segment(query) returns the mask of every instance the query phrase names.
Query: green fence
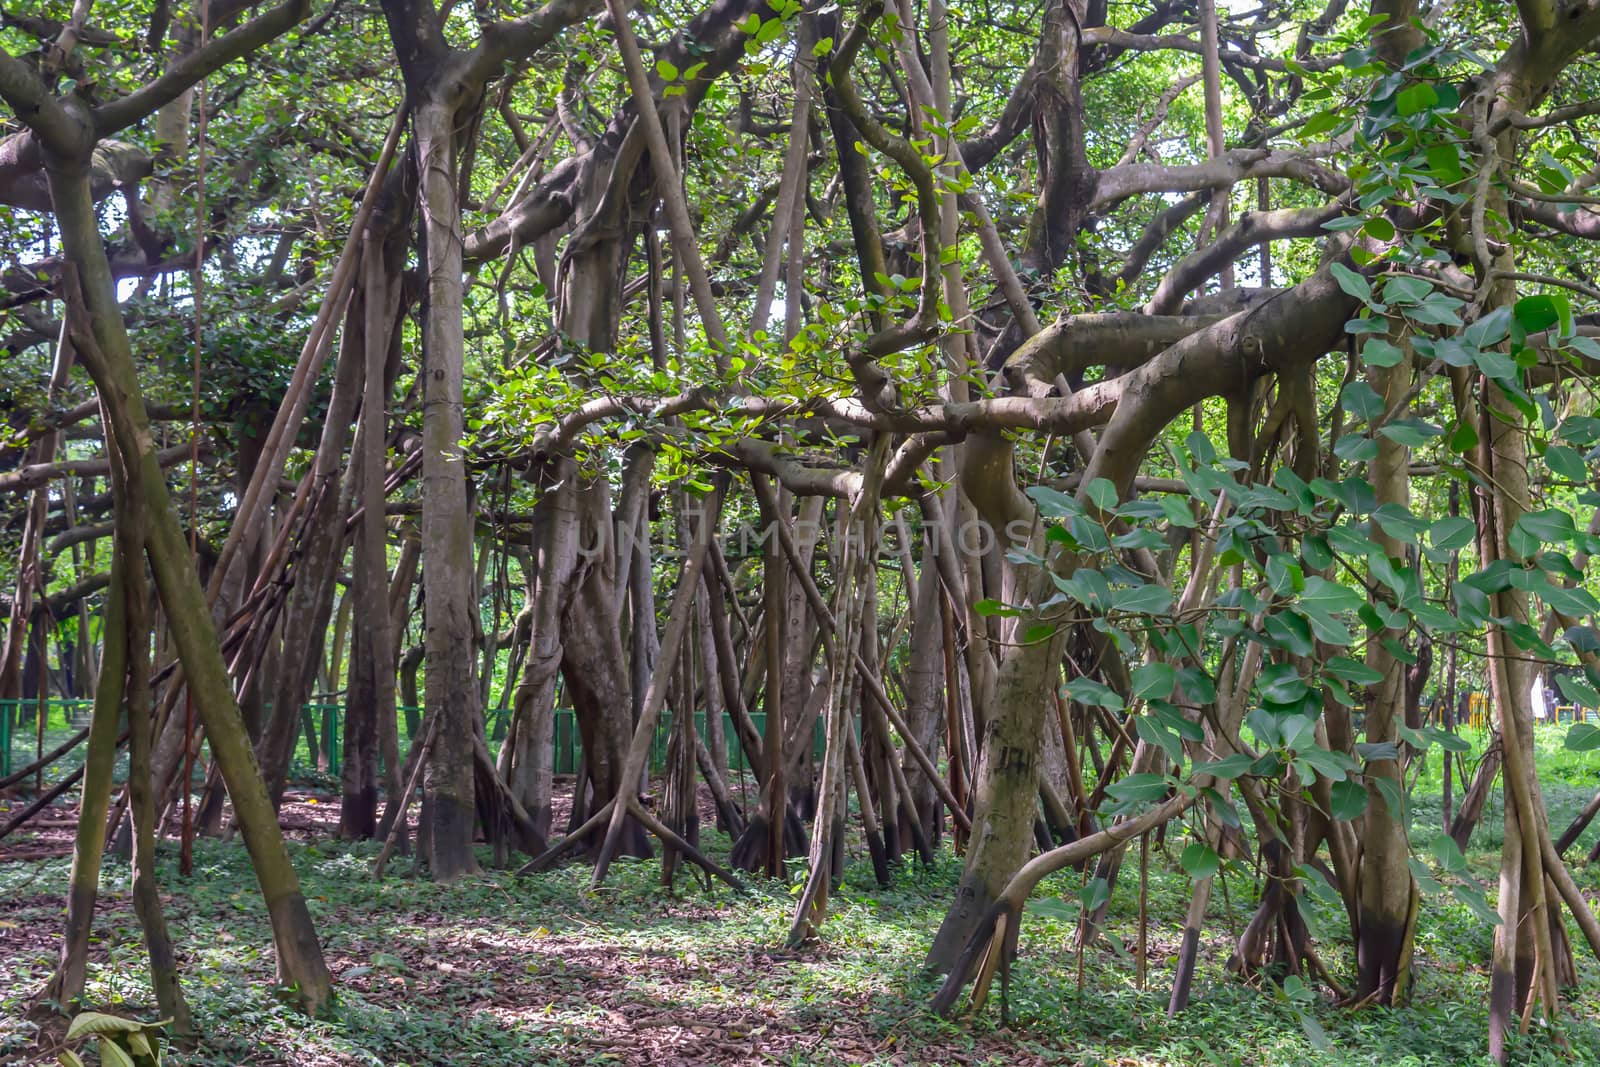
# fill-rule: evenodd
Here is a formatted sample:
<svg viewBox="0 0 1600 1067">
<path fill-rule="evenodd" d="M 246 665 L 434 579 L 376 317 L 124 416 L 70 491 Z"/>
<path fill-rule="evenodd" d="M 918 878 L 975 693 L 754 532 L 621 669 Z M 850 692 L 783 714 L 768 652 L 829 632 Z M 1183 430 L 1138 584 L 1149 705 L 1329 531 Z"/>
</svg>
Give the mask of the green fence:
<svg viewBox="0 0 1600 1067">
<path fill-rule="evenodd" d="M 0 700 L 0 779 L 7 776 L 72 739 L 89 725 L 93 700 L 52 698 L 44 702 L 42 718 L 38 699 Z M 304 704 L 290 769 L 291 778 L 302 779 L 319 775 L 337 777 L 342 771 L 343 718 L 346 706 L 332 703 Z M 554 721 L 554 771 L 559 774 L 575 774 L 582 759 L 582 742 L 573 711 L 557 708 Z M 672 724 L 671 712 L 663 709 L 650 749 L 650 766 L 653 771 L 663 770 Z M 722 715 L 729 769 L 749 770 L 748 759 L 730 715 Z M 396 714 L 401 752 L 405 752 L 422 716 L 420 708 L 401 706 Z M 48 785 L 75 771 L 84 758 L 82 744 L 45 770 L 44 779 Z M 509 711 L 491 709 L 486 722 L 491 751 L 496 751 L 508 725 Z M 813 735 L 814 750 L 820 758 L 824 745 L 823 724 L 819 716 Z M 765 731 L 765 713 L 750 714 L 758 733 Z M 696 731 L 704 737 L 705 713 L 696 713 Z"/>
<path fill-rule="evenodd" d="M 73 738 L 88 726 L 94 701 L 87 699 L 50 698 L 44 702 L 41 716 L 39 699 L 0 700 L 0 778 L 29 765 Z M 42 777 L 47 787 L 75 770 L 82 762 L 80 751 L 71 753 L 45 770 Z"/>
<path fill-rule="evenodd" d="M 559 774 L 576 773 L 581 760 L 582 746 L 574 714 L 570 709 L 557 709 L 554 727 L 554 771 Z M 664 770 L 668 743 L 672 727 L 672 713 L 663 709 L 656 727 L 649 755 L 649 765 L 652 771 Z M 724 713 L 722 717 L 728 768 L 734 770 L 750 770 L 749 762 L 730 714 Z M 824 724 L 820 715 L 813 731 L 814 754 L 820 759 L 825 746 Z M 751 712 L 750 716 L 758 735 L 764 735 L 766 715 L 762 712 Z M 705 736 L 705 712 L 696 712 L 695 727 L 698 736 Z"/>
<path fill-rule="evenodd" d="M 342 768 L 342 719 L 345 706 L 334 704 L 307 704 L 292 769 L 303 775 L 313 772 L 337 776 Z M 581 764 L 583 745 L 573 710 L 556 709 L 553 726 L 554 774 L 575 774 Z M 652 772 L 664 770 L 673 717 L 671 711 L 663 709 L 656 726 L 649 754 L 649 765 Z M 749 770 L 749 762 L 730 714 L 723 713 L 723 729 L 729 770 Z M 510 710 L 492 709 L 487 713 L 486 729 L 491 752 L 496 753 L 509 721 Z M 402 707 L 399 726 L 400 748 L 406 750 L 412 730 L 419 726 L 420 709 Z M 824 726 L 820 716 L 814 728 L 814 750 L 819 759 L 825 745 Z M 765 713 L 750 713 L 758 734 L 765 730 Z M 696 734 L 704 737 L 706 720 L 704 711 L 696 713 Z M 314 737 L 318 741 L 314 748 L 307 739 Z"/>
</svg>

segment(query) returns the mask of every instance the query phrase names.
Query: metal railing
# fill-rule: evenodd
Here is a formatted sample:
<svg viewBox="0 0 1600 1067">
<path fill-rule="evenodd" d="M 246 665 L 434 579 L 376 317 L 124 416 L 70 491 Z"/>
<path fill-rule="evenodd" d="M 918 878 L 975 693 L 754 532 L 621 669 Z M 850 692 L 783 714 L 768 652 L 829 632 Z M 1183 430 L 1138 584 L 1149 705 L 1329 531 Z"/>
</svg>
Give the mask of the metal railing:
<svg viewBox="0 0 1600 1067">
<path fill-rule="evenodd" d="M 69 740 L 88 725 L 93 706 L 92 699 L 50 698 L 45 701 L 43 715 L 39 715 L 40 701 L 36 698 L 0 701 L 0 778 L 9 776 L 14 768 L 25 767 Z M 82 757 L 69 754 L 46 771 L 45 778 L 53 782 L 82 763 Z M 64 763 L 64 770 L 58 765 Z"/>
<path fill-rule="evenodd" d="M 11 775 L 13 768 L 24 767 L 68 741 L 88 726 L 93 707 L 92 699 L 50 698 L 44 702 L 42 718 L 39 713 L 40 701 L 36 699 L 0 700 L 0 777 Z M 342 771 L 343 723 L 346 705 L 313 701 L 304 705 L 290 769 L 291 778 L 302 779 L 315 775 L 339 776 Z M 575 774 L 580 766 L 583 744 L 574 712 L 570 709 L 556 709 L 553 727 L 554 773 Z M 672 713 L 664 708 L 656 727 L 650 750 L 650 769 L 657 772 L 664 768 L 672 726 Z M 730 714 L 722 714 L 728 769 L 750 770 L 749 761 Z M 419 707 L 402 706 L 396 709 L 401 752 L 405 751 L 423 713 Z M 510 710 L 490 709 L 485 724 L 491 750 L 496 753 L 509 723 Z M 52 782 L 75 770 L 84 761 L 82 744 L 46 769 L 44 777 Z M 826 741 L 820 716 L 813 733 L 813 749 L 819 759 Z M 759 735 L 765 730 L 765 713 L 753 711 L 750 716 Z M 705 712 L 698 712 L 695 725 L 698 736 L 705 736 Z"/>
</svg>

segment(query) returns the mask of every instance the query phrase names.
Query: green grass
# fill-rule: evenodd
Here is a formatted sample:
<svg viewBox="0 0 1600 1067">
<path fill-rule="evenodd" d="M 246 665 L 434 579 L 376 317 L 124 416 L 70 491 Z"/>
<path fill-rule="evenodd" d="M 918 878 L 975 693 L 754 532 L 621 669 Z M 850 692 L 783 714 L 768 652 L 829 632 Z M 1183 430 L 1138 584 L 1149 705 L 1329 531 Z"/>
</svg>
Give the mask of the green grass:
<svg viewBox="0 0 1600 1067">
<path fill-rule="evenodd" d="M 619 864 L 605 889 L 592 894 L 581 866 L 521 881 L 502 871 L 443 887 L 403 877 L 369 881 L 370 846 L 293 846 L 341 996 L 335 1015 L 311 1022 L 299 1016 L 271 989 L 270 937 L 243 850 L 236 845 L 201 842 L 193 879 L 180 880 L 168 856 L 161 871 L 174 937 L 182 948 L 185 985 L 203 1037 L 198 1045 L 176 1050 L 169 1063 L 526 1064 L 697 1062 L 859 1063 L 1346 1064 L 1456 1065 L 1481 1062 L 1485 1049 L 1488 929 L 1450 896 L 1425 899 L 1414 1002 L 1404 1010 L 1342 1010 L 1321 991 L 1298 1003 L 1227 975 L 1226 952 L 1256 897 L 1252 876 L 1241 868 L 1215 897 L 1193 1006 L 1174 1021 L 1164 1016 L 1172 953 L 1190 888 L 1172 856 L 1153 849 L 1150 899 L 1152 960 L 1148 988 L 1136 989 L 1133 966 L 1105 945 L 1087 953 L 1081 988 L 1068 917 L 1047 905 L 1028 916 L 1010 992 L 1012 1028 L 1000 1030 L 995 1006 L 976 1019 L 938 1020 L 925 1009 L 934 986 L 919 966 L 960 869 L 948 854 L 931 869 L 907 867 L 892 890 L 877 890 L 865 865 L 852 866 L 818 944 L 796 953 L 782 951 L 794 886 L 757 882 L 749 899 L 683 882 L 676 897 L 660 889 L 658 862 Z M 68 863 L 52 859 L 0 868 L 0 899 L 8 900 L 0 1013 L 14 1019 L 48 971 Z M 89 1000 L 112 1011 L 150 1017 L 142 942 L 124 890 L 126 871 L 111 866 L 90 976 Z M 1600 972 L 1580 955 L 1585 990 L 1561 1024 L 1577 1062 L 1600 1062 L 1594 999 Z M 1131 947 L 1136 933 L 1136 868 L 1130 862 L 1111 908 L 1110 928 Z M 0 1031 L 0 1059 L 38 1054 L 32 1031 L 17 1022 Z M 1339 921 L 1328 921 L 1321 951 L 1339 974 L 1354 966 Z M 1568 1063 L 1542 1035 L 1517 1043 L 1515 1063 Z M 1040 896 L 1075 900 L 1078 883 L 1070 873 L 1045 883 Z M 1495 855 L 1473 850 L 1478 876 L 1492 875 Z M 1320 1052 L 1307 1032 L 1321 1027 L 1331 1048 Z M 1596 872 L 1579 871 L 1587 889 L 1597 889 Z M 32 949 L 10 947 L 23 930 Z"/>
<path fill-rule="evenodd" d="M 270 933 L 244 850 L 237 843 L 199 842 L 193 878 L 180 879 L 172 853 L 161 858 L 166 907 L 201 1039 L 172 1051 L 174 1064 L 580 1064 L 727 1063 L 868 1064 L 1449 1065 L 1486 1063 L 1487 966 L 1493 930 L 1448 891 L 1423 898 L 1413 1000 L 1403 1009 L 1344 1009 L 1320 986 L 1289 997 L 1273 983 L 1246 983 L 1228 973 L 1224 963 L 1260 892 L 1252 865 L 1230 863 L 1209 913 L 1190 1010 L 1169 1021 L 1164 1010 L 1190 882 L 1176 861 L 1187 832 L 1174 825 L 1165 848 L 1151 847 L 1149 981 L 1138 989 L 1132 959 L 1104 940 L 1078 961 L 1072 937 L 1082 875 L 1066 872 L 1044 882 L 1026 916 L 1009 994 L 1011 1027 L 1000 1028 L 996 998 L 981 1016 L 942 1021 L 926 1009 L 935 986 L 920 965 L 961 870 L 959 859 L 945 852 L 933 867 L 905 866 L 892 889 L 877 889 L 862 855 L 849 870 L 817 942 L 796 953 L 782 948 L 802 870 L 794 864 L 791 884 L 755 880 L 748 898 L 680 876 L 676 894 L 663 890 L 657 861 L 618 864 L 603 890 L 590 893 L 583 865 L 525 879 L 495 871 L 445 887 L 406 876 L 410 862 L 399 859 L 381 884 L 368 877 L 373 845 L 290 845 L 340 993 L 335 1013 L 306 1021 L 274 990 Z M 44 1040 L 19 1017 L 52 966 L 69 860 L 51 859 L 0 864 L 0 1019 L 0 1063 L 54 1060 L 49 1030 Z M 108 860 L 90 967 L 88 1002 L 106 1010 L 151 1019 L 142 939 L 126 892 L 127 870 Z M 1572 930 L 1582 985 L 1564 999 L 1560 1029 L 1571 1050 L 1561 1051 L 1539 1028 L 1513 1045 L 1513 1063 L 1600 1063 L 1600 968 Z M 1562 729 L 1538 734 L 1541 773 L 1552 826 L 1558 834 L 1595 788 L 1593 759 L 1561 748 Z M 1431 851 L 1441 823 L 1436 759 L 1409 805 L 1414 854 L 1439 872 Z M 1501 799 L 1496 794 L 1468 848 L 1469 873 L 1493 895 L 1503 829 Z M 1317 903 L 1319 950 L 1335 974 L 1349 981 L 1355 966 L 1342 909 Z M 1137 857 L 1131 851 L 1110 907 L 1108 929 L 1129 949 L 1137 940 Z M 1600 897 L 1600 871 L 1574 866 L 1574 875 L 1591 899 Z M 1597 825 L 1568 854 L 1580 858 L 1600 832 Z M 711 834 L 712 853 L 726 855 L 727 838 Z"/>
</svg>

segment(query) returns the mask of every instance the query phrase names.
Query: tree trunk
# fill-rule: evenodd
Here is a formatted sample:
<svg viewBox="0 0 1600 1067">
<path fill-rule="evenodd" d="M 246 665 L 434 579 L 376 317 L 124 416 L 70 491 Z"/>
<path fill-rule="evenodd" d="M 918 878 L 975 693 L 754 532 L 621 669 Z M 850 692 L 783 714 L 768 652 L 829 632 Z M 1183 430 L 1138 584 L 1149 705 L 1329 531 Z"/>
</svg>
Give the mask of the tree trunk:
<svg viewBox="0 0 1600 1067">
<path fill-rule="evenodd" d="M 378 760 L 382 762 L 384 790 L 393 798 L 400 792 L 396 710 L 395 651 L 388 603 L 387 534 L 384 513 L 387 381 L 386 368 L 393 311 L 390 285 L 379 234 L 369 229 L 363 256 L 365 373 L 358 438 L 359 448 L 352 465 L 358 472 L 360 519 L 353 559 L 355 607 L 359 618 L 351 660 L 351 681 L 346 702 L 344 794 L 341 806 L 341 835 L 367 839 L 375 834 L 377 821 Z"/>
<path fill-rule="evenodd" d="M 1412 877 L 1408 868 L 1409 846 L 1403 811 L 1394 809 L 1376 783 L 1387 780 L 1399 796 L 1405 792 L 1405 776 L 1400 758 L 1367 761 L 1368 804 L 1362 822 L 1362 849 L 1359 878 L 1359 928 L 1356 947 L 1358 970 L 1357 996 L 1388 1004 L 1404 1001 L 1410 966 Z M 1374 640 L 1367 645 L 1367 664 L 1384 677 L 1369 690 L 1365 737 L 1370 744 L 1396 743 L 1405 705 L 1405 668 L 1381 642 Z M 1409 504 L 1408 448 L 1382 435 L 1376 435 L 1378 455 L 1369 465 L 1368 476 L 1379 503 Z M 1370 368 L 1371 387 L 1383 398 L 1386 410 L 1403 402 L 1413 378 L 1410 353 L 1392 368 Z M 1393 536 L 1374 527 L 1374 543 L 1392 560 L 1402 561 L 1404 549 Z M 1397 640 L 1403 635 L 1392 630 L 1389 635 Z"/>
<path fill-rule="evenodd" d="M 127 650 L 125 591 L 120 570 L 128 564 L 120 553 L 113 557 L 112 575 L 103 616 L 101 668 L 85 755 L 85 767 L 67 901 L 65 927 L 57 967 L 46 988 L 46 996 L 66 1007 L 74 1005 L 83 994 L 87 951 L 99 881 L 125 679 Z"/>
<path fill-rule="evenodd" d="M 1498 729 L 1491 729 L 1485 753 L 1481 759 L 1471 784 L 1463 795 L 1449 828 L 1449 835 L 1460 850 L 1464 852 L 1486 805 L 1487 801 L 1499 772 L 1501 761 L 1501 741 Z"/>
<path fill-rule="evenodd" d="M 583 746 L 594 811 L 628 790 L 637 791 L 641 782 L 621 779 L 633 728 L 633 708 L 617 618 L 616 545 L 610 534 L 609 494 L 604 480 L 578 486 L 576 504 L 579 562 L 572 595 L 564 609 L 562 627 L 562 669 Z M 627 814 L 617 846 L 618 855 L 640 857 L 653 854 L 643 828 L 632 816 Z M 654 617 L 636 619 L 636 626 L 655 627 Z M 596 847 L 602 840 L 597 833 L 590 843 Z"/>
<path fill-rule="evenodd" d="M 293 567 L 292 585 L 284 608 L 282 670 L 274 692 L 270 718 L 256 751 L 275 805 L 280 803 L 302 720 L 302 708 L 314 692 L 318 670 L 324 660 L 328 627 L 333 614 L 337 575 L 344 556 L 346 517 L 345 452 L 362 387 L 366 355 L 362 326 L 364 301 L 357 295 L 348 308 L 333 389 L 311 473 Z M 318 756 L 318 745 L 311 746 L 311 756 Z"/>
<path fill-rule="evenodd" d="M 561 606 L 566 601 L 577 560 L 575 509 L 575 464 L 562 460 L 551 472 L 551 482 L 535 507 L 529 599 L 532 607 L 528 648 L 521 677 L 513 695 L 512 725 L 505 744 L 510 751 L 509 761 L 503 756 L 509 788 L 524 806 L 541 832 L 548 836 L 551 823 L 554 707 L 562 653 Z"/>
<path fill-rule="evenodd" d="M 942 973 L 954 967 L 969 937 L 1030 854 L 1036 805 L 1040 738 L 1045 725 L 1046 699 L 1060 656 L 1061 636 L 1015 648 L 1002 661 L 996 683 L 992 714 L 986 724 L 974 785 L 973 834 L 962 879 L 928 954 L 926 965 Z"/>
<path fill-rule="evenodd" d="M 126 696 L 129 736 L 129 787 L 133 840 L 133 896 L 135 911 L 145 935 L 152 985 L 160 1015 L 172 1020 L 173 1033 L 183 1035 L 192 1032 L 191 1016 L 180 985 L 176 959 L 162 908 L 156 877 L 156 800 L 150 762 L 152 721 L 148 635 L 150 631 L 149 590 L 138 549 L 144 525 L 142 510 L 136 498 L 125 497 L 127 504 L 116 516 L 123 528 L 115 551 L 126 560 L 121 574 L 127 590 L 123 599 L 127 615 L 125 637 L 128 643 Z"/>
<path fill-rule="evenodd" d="M 936 758 L 943 708 L 941 649 L 942 635 L 939 580 L 930 543 L 925 545 L 922 566 L 907 594 L 915 599 L 906 667 L 906 722 L 925 752 Z M 922 823 L 922 832 L 928 842 L 937 841 L 942 823 L 940 801 L 936 788 L 907 751 L 902 758 L 902 769 L 911 793 L 913 805 Z M 902 840 L 909 840 L 913 833 L 903 810 L 900 816 Z"/>
<path fill-rule="evenodd" d="M 280 983 L 295 988 L 298 1001 L 308 1011 L 317 1012 L 332 998 L 331 980 L 268 794 L 253 756 L 207 606 L 164 481 L 112 277 L 99 230 L 88 179 L 86 149 L 77 159 L 50 158 L 48 168 L 52 197 L 67 254 L 77 268 L 83 295 L 72 337 L 89 366 L 127 471 L 128 493 L 140 497 L 147 523 L 146 549 L 174 639 L 215 760 L 225 778 L 273 927 Z M 86 131 L 89 118 L 74 113 Z M 69 309 L 78 298 L 69 292 Z"/>
<path fill-rule="evenodd" d="M 472 847 L 475 828 L 473 738 L 481 712 L 474 673 L 473 520 L 468 507 L 467 474 L 462 460 L 463 394 L 462 243 L 454 136 L 457 109 L 437 101 L 425 101 L 415 110 L 414 125 L 419 160 L 422 219 L 426 232 L 428 292 L 424 338 L 422 518 L 426 703 L 440 719 L 424 782 L 431 836 L 430 867 L 436 880 L 449 880 L 478 870 Z"/>
</svg>

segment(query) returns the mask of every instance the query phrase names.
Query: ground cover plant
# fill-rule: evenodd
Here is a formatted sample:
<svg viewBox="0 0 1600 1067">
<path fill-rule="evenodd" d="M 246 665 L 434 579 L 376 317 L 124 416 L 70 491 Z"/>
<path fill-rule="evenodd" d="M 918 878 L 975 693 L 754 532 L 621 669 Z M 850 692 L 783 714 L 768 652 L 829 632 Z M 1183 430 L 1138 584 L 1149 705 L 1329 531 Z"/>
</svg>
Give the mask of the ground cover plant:
<svg viewBox="0 0 1600 1067">
<path fill-rule="evenodd" d="M 338 1012 L 310 1023 L 271 988 L 272 961 L 250 947 L 268 935 L 245 856 L 227 844 L 201 841 L 192 878 L 178 878 L 174 856 L 162 863 L 174 938 L 186 946 L 199 1040 L 170 1051 L 168 1062 L 203 1064 L 537 1064 L 816 1063 L 1458 1064 L 1484 1062 L 1489 927 L 1454 898 L 1430 899 L 1416 997 L 1395 1012 L 1340 1010 L 1325 991 L 1273 995 L 1227 972 L 1228 936 L 1249 920 L 1255 882 L 1244 870 L 1214 902 L 1196 1002 L 1171 1020 L 1165 1004 L 1192 882 L 1172 850 L 1155 848 L 1150 871 L 1147 983 L 1140 990 L 1129 952 L 1137 943 L 1137 899 L 1117 900 L 1105 927 L 1125 948 L 1103 942 L 1087 951 L 1081 973 L 1073 937 L 1081 876 L 1058 876 L 1044 883 L 1024 933 L 1008 1029 L 995 1019 L 944 1021 L 924 1011 L 936 983 L 920 965 L 940 910 L 961 869 L 956 856 L 899 871 L 893 888 L 880 888 L 859 845 L 819 944 L 795 951 L 781 947 L 795 883 L 755 881 L 750 898 L 688 886 L 663 895 L 658 861 L 625 866 L 601 893 L 588 892 L 586 871 L 575 866 L 530 880 L 495 870 L 450 886 L 408 877 L 368 881 L 375 846 L 337 842 L 333 820 L 306 815 L 303 804 L 292 815 L 297 841 L 291 848 L 342 992 Z M 28 995 L 50 972 L 68 863 L 59 857 L 6 864 L 1 939 L 8 965 L 7 1026 L 0 1052 L 9 1061 L 49 1060 L 25 1017 Z M 91 949 L 89 996 L 108 1011 L 139 1018 L 152 1012 L 142 936 L 126 892 L 110 891 L 102 936 Z M 1585 1062 L 1600 1056 L 1600 1016 L 1591 1001 L 1563 1023 L 1571 1049 L 1559 1053 L 1534 1035 L 1512 1051 L 1516 1063 Z M 1491 817 L 1466 853 L 1475 875 L 1492 876 L 1499 841 Z M 1558 778 L 1548 789 L 1557 822 L 1577 813 L 1589 790 Z M 1438 816 L 1437 796 L 1418 798 L 1418 821 Z M 1348 966 L 1349 943 L 1324 948 L 1337 966 Z M 1589 987 L 1600 975 L 1586 960 L 1582 980 Z"/>
</svg>

